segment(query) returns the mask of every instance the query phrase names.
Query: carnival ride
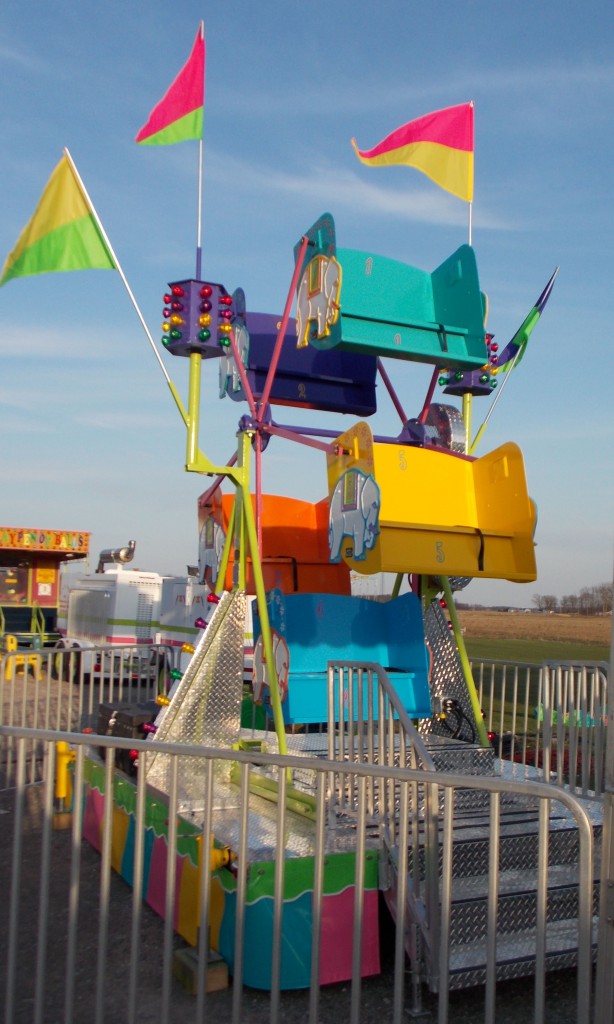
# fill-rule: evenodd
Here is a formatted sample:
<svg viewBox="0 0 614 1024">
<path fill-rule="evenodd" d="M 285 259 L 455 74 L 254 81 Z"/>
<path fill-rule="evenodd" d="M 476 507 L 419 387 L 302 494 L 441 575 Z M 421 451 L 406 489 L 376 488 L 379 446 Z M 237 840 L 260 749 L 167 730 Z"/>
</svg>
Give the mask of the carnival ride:
<svg viewBox="0 0 614 1024">
<path fill-rule="evenodd" d="M 479 458 L 473 455 L 486 421 L 472 440 L 472 397 L 494 393 L 500 367 L 508 370 L 517 361 L 551 291 L 556 272 L 512 341 L 500 352 L 486 328 L 487 299 L 481 291 L 473 248 L 464 245 L 432 273 L 369 253 L 337 249 L 333 217 L 326 213 L 299 239 L 287 301 L 281 317 L 248 311 L 243 290 L 197 279 L 171 282 L 164 297 L 163 347 L 172 355 L 189 359 L 189 399 L 187 411 L 172 390 L 187 431 L 186 469 L 214 478 L 199 502 L 199 577 L 210 586 L 214 610 L 182 678 L 175 682 L 148 733 L 154 739 L 226 748 L 241 746 L 313 758 L 323 755 L 340 719 L 367 713 L 364 693 L 330 702 L 329 671 L 332 662 L 382 667 L 401 713 L 413 720 L 439 767 L 492 771 L 493 758 L 455 611 L 453 593 L 473 578 L 536 579 L 533 537 L 537 512 L 528 494 L 521 451 L 511 442 Z M 285 905 L 281 988 L 310 985 L 310 901 L 313 842 L 309 785 L 292 777 L 284 789 L 291 817 L 286 850 L 296 875 L 292 899 Z M 326 456 L 328 494 L 312 502 L 263 493 L 263 456 L 271 438 L 318 449 Z M 239 420 L 237 451 L 220 467 L 199 448 L 201 366 L 217 359 L 220 395 L 248 407 Z M 244 981 L 256 987 L 268 987 L 273 849 L 265 857 L 266 841 L 258 835 L 246 900 L 251 924 L 259 938 L 244 967 Z M 408 418 L 382 361 L 386 356 L 432 365 L 431 381 L 421 411 Z M 232 964 L 233 885 L 229 873 L 220 872 L 211 926 L 212 942 Z M 359 421 L 344 431 L 277 424 L 271 410 L 275 405 L 356 415 Z M 177 930 L 194 943 L 197 921 L 186 908 L 197 905 L 198 851 L 182 861 Z M 232 777 L 216 780 L 215 838 L 227 848 L 235 843 L 237 806 Z M 365 912 L 372 939 L 363 953 L 363 974 L 378 970 L 376 877 L 372 851 L 368 853 Z M 320 982 L 345 978 L 336 953 L 352 945 L 341 915 L 330 909 L 337 924 L 324 943 Z M 376 378 L 381 379 L 402 421 L 398 437 L 375 435 L 363 418 L 376 414 Z M 335 900 L 352 887 L 341 828 L 328 851 L 329 899 Z M 351 574 L 395 573 L 394 592 L 387 602 L 371 601 L 351 594 Z M 168 761 L 159 751 L 148 763 L 146 780 L 153 793 L 151 817 L 168 786 Z M 276 799 L 277 781 L 253 773 L 254 820 L 267 828 L 266 800 Z M 104 777 L 94 764 L 90 781 L 90 839 L 96 844 Z M 187 769 L 179 780 L 180 801 L 193 828 L 200 788 Z M 156 881 L 155 850 L 160 838 L 154 822 L 155 839 L 146 868 L 150 903 L 163 912 L 163 879 Z M 253 647 L 253 673 L 246 706 L 244 679 L 246 649 Z M 117 868 L 130 880 L 129 827 Z M 438 382 L 444 394 L 462 398 L 462 409 L 433 400 Z M 115 797 L 128 818 L 133 797 Z M 289 314 L 296 299 L 296 320 Z"/>
<path fill-rule="evenodd" d="M 521 451 L 511 442 L 478 459 L 471 453 L 471 397 L 492 394 L 497 382 L 498 362 L 507 367 L 525 342 L 536 319 L 529 318 L 501 355 L 485 327 L 487 300 L 480 287 L 474 250 L 465 244 L 432 273 L 370 253 L 337 248 L 334 220 L 327 212 L 301 237 L 294 250 L 295 266 L 283 317 L 248 312 L 242 288 L 229 293 L 223 285 L 193 279 L 170 283 L 165 299 L 163 344 L 169 353 L 190 359 L 190 403 L 187 415 L 187 469 L 216 477 L 199 502 L 200 572 L 216 591 L 239 589 L 254 593 L 261 653 L 267 666 L 275 665 L 280 647 L 279 631 L 271 628 L 266 595 L 273 587 L 284 593 L 350 594 L 349 573 L 397 573 L 396 598 L 406 573 L 419 600 L 443 578 L 499 578 L 525 582 L 536 578 L 533 537 L 537 512 L 528 494 Z M 263 454 L 272 436 L 317 448 L 327 455 L 328 497 L 312 504 L 262 493 Z M 239 420 L 238 449 L 225 467 L 214 466 L 198 446 L 198 417 L 201 362 L 218 358 L 220 395 L 246 404 L 248 411 Z M 433 377 L 422 409 L 413 419 L 406 415 L 382 362 L 386 356 L 433 365 Z M 276 424 L 271 411 L 275 405 L 357 415 L 362 418 L 346 431 Z M 375 436 L 362 417 L 376 414 L 375 380 L 379 374 L 401 418 L 401 430 L 397 437 Z M 266 690 L 280 751 L 287 749 L 279 688 L 267 679 Z M 463 409 L 432 401 L 437 380 L 445 393 L 462 397 Z M 252 494 L 249 481 L 252 448 L 255 454 L 255 486 Z M 536 305 L 540 313 L 553 284 L 554 274 Z M 235 494 L 220 494 L 224 480 L 234 485 Z M 296 321 L 289 315 L 295 297 Z"/>
<path fill-rule="evenodd" d="M 289 815 L 285 854 L 292 880 L 284 897 L 280 987 L 308 987 L 311 982 L 314 780 L 313 759 L 331 754 L 344 725 L 369 720 L 382 745 L 392 706 L 393 755 L 400 719 L 408 723 L 434 769 L 493 774 L 494 761 L 454 604 L 454 594 L 475 577 L 527 582 L 536 578 L 534 547 L 536 508 L 528 493 L 521 450 L 512 441 L 480 457 L 474 455 L 497 398 L 473 438 L 472 399 L 492 395 L 503 374 L 517 363 L 550 294 L 557 270 L 514 337 L 500 352 L 486 326 L 488 302 L 480 287 L 474 250 L 464 245 L 432 273 L 366 252 L 337 249 L 333 217 L 326 213 L 300 238 L 283 315 L 251 313 L 242 290 L 194 278 L 171 282 L 164 297 L 163 346 L 171 355 L 189 359 L 189 398 L 186 410 L 172 384 L 171 391 L 186 427 L 186 469 L 213 478 L 198 502 L 200 582 L 208 584 L 213 614 L 196 621 L 203 632 L 184 674 L 176 680 L 147 731 L 151 739 L 230 750 L 236 748 L 302 756 L 306 769 L 289 773 L 283 787 Z M 256 937 L 243 964 L 243 981 L 257 989 L 269 986 L 275 850 L 266 803 L 278 799 L 279 779 L 265 770 L 251 772 L 249 866 L 245 903 L 247 930 Z M 321 932 L 320 984 L 350 977 L 352 926 L 345 903 L 354 886 L 355 831 L 339 822 L 328 837 L 324 896 L 329 929 Z M 189 943 L 197 943 L 202 783 L 192 758 L 176 780 L 183 819 L 183 846 L 177 848 L 179 880 L 174 926 Z M 312 502 L 263 492 L 265 452 L 272 439 L 319 450 L 326 459 L 328 493 Z M 147 759 L 146 898 L 162 915 L 166 912 L 164 794 L 169 792 L 169 758 L 159 750 Z M 213 360 L 219 373 L 219 395 L 247 407 L 239 419 L 236 448 L 224 466 L 214 463 L 200 447 L 201 369 Z M 236 881 L 223 866 L 212 879 L 211 941 L 232 966 Z M 432 365 L 430 385 L 418 415 L 408 417 L 382 360 L 388 357 Z M 379 848 L 368 843 L 365 857 L 363 975 L 379 970 L 377 910 Z M 134 782 L 115 778 L 115 867 L 130 882 L 134 836 Z M 241 812 L 233 772 L 216 777 L 213 834 L 220 849 L 236 849 Z M 274 421 L 274 405 L 359 417 L 349 429 L 294 426 Z M 106 773 L 93 760 L 90 767 L 86 820 L 88 839 L 99 845 Z M 401 420 L 398 436 L 376 435 L 363 418 L 376 415 L 376 379 L 382 382 Z M 385 572 L 395 574 L 391 598 L 381 603 L 352 595 L 351 577 Z M 385 680 L 375 705 L 349 665 Z M 475 983 L 475 970 L 459 966 L 456 985 Z M 437 385 L 462 406 L 433 400 Z M 353 740 L 350 755 L 368 761 L 374 750 L 357 750 Z M 437 968 L 427 963 L 423 976 L 436 987 Z M 511 972 L 526 973 L 531 958 L 520 957 Z M 336 667 L 343 666 L 336 698 L 330 689 Z"/>
</svg>

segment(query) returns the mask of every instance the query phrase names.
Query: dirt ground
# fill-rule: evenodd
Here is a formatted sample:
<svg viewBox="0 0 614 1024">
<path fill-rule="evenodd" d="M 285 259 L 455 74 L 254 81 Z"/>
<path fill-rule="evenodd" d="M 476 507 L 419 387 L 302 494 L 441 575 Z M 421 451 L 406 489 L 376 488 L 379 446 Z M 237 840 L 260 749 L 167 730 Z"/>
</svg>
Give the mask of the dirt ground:
<svg viewBox="0 0 614 1024">
<path fill-rule="evenodd" d="M 498 612 L 484 610 L 476 611 L 460 609 L 458 615 L 466 639 L 518 639 L 589 643 L 610 645 L 612 631 L 612 619 L 610 615 L 596 616 L 567 615 L 555 613 Z"/>
</svg>

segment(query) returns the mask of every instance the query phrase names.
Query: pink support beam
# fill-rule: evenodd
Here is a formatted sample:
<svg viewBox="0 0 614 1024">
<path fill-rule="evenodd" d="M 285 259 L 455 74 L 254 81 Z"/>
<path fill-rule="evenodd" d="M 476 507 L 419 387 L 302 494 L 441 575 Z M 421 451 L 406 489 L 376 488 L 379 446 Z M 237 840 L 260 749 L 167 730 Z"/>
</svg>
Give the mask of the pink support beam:
<svg viewBox="0 0 614 1024">
<path fill-rule="evenodd" d="M 403 424 L 405 424 L 408 419 L 397 395 L 380 358 L 377 358 L 377 367 L 378 371 Z"/>
<path fill-rule="evenodd" d="M 246 373 L 244 365 L 237 348 L 233 329 L 229 336 L 231 349 L 239 375 L 250 410 L 252 417 L 256 419 L 256 403 Z"/>
<path fill-rule="evenodd" d="M 262 479 L 261 475 L 262 471 L 262 438 L 260 432 L 255 433 L 255 494 L 256 516 L 256 528 L 258 551 L 262 558 Z"/>
<path fill-rule="evenodd" d="M 268 370 L 264 389 L 259 404 L 257 419 L 261 423 L 267 406 L 277 367 L 286 331 L 299 274 L 302 268 L 304 254 L 309 243 L 307 236 L 302 236 L 301 245 L 297 258 L 281 323 Z"/>
<path fill-rule="evenodd" d="M 431 404 L 435 388 L 440 372 L 439 368 L 435 367 L 427 393 L 422 410 L 418 418 L 420 423 L 424 424 L 428 416 L 428 412 Z"/>
</svg>

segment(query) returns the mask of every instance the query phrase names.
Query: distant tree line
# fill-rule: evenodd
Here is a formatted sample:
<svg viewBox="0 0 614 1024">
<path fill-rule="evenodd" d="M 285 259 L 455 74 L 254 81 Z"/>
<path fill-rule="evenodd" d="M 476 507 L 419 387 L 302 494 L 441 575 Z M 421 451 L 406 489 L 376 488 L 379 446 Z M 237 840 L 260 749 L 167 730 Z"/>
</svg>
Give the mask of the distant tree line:
<svg viewBox="0 0 614 1024">
<path fill-rule="evenodd" d="M 613 589 L 611 583 L 603 583 L 590 587 L 583 587 L 578 594 L 567 595 L 559 598 L 553 595 L 545 595 L 537 594 L 533 595 L 532 602 L 539 612 L 558 612 L 568 614 L 597 615 L 608 613 L 612 611 L 612 597 Z"/>
</svg>

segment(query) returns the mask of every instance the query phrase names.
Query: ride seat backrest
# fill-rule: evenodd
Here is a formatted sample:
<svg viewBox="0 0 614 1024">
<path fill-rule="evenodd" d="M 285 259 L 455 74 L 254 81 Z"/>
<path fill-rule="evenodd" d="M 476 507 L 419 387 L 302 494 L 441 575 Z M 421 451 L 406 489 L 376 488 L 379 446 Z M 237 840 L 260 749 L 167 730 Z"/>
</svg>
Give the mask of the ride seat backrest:
<svg viewBox="0 0 614 1024">
<path fill-rule="evenodd" d="M 327 667 L 329 661 L 375 662 L 386 670 L 408 713 L 413 717 L 425 717 L 431 714 L 427 655 L 420 601 L 411 593 L 387 602 L 379 602 L 361 598 L 322 593 L 281 595 L 268 602 L 271 628 L 286 641 L 290 656 L 287 696 L 282 706 L 286 723 L 326 722 L 327 716 Z M 259 635 L 260 626 L 255 612 L 254 635 Z"/>
</svg>

